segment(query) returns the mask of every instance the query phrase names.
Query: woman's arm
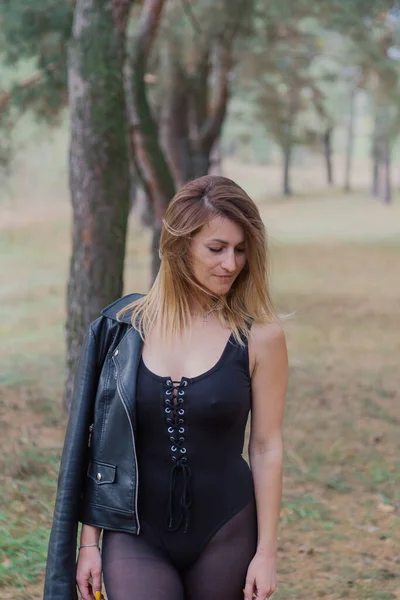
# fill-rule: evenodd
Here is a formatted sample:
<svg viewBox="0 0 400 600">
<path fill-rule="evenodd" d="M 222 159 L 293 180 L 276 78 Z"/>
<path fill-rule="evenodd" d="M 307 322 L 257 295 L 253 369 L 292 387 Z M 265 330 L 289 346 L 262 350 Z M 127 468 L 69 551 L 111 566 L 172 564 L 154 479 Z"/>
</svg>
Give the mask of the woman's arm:
<svg viewBox="0 0 400 600">
<path fill-rule="evenodd" d="M 101 557 L 98 546 L 101 532 L 102 530 L 94 526 L 83 524 L 81 531 L 80 545 L 85 547 L 80 548 L 78 557 L 76 579 L 81 596 L 83 600 L 94 600 L 96 592 L 101 592 L 102 586 L 102 564 Z"/>
<path fill-rule="evenodd" d="M 80 540 L 80 545 L 94 544 L 99 545 L 100 534 L 102 530 L 97 527 L 84 524 L 82 526 Z"/>
<path fill-rule="evenodd" d="M 288 360 L 284 333 L 279 325 L 274 323 L 254 330 L 255 369 L 252 378 L 252 401 L 251 428 L 249 444 L 249 457 L 253 475 L 257 503 L 258 527 L 258 542 L 257 551 L 269 554 L 276 554 L 277 538 L 281 499 L 283 448 L 282 443 L 282 429 L 288 372 Z"/>
<path fill-rule="evenodd" d="M 288 374 L 288 361 L 285 337 L 282 329 L 278 323 L 260 326 L 253 325 L 249 347 L 255 356 L 255 366 L 252 376 L 252 401 L 251 428 L 249 444 L 249 458 L 253 476 L 257 508 L 258 538 L 256 554 L 256 562 L 269 572 L 268 581 L 261 582 L 258 574 L 258 586 L 265 585 L 269 590 L 261 590 L 261 594 L 270 593 L 276 585 L 275 567 L 282 488 L 282 464 L 283 460 L 282 429 Z M 248 594 L 250 585 L 245 589 Z M 260 566 L 257 573 L 261 572 Z"/>
</svg>

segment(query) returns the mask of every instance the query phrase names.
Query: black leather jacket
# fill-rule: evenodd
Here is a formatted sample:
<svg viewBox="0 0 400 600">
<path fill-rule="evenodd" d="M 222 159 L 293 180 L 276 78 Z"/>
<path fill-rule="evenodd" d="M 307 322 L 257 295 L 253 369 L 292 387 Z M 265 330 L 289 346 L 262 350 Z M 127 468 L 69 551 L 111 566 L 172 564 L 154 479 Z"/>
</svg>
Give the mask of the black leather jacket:
<svg viewBox="0 0 400 600">
<path fill-rule="evenodd" d="M 141 353 L 142 341 L 137 331 L 131 326 L 129 313 L 118 323 L 116 315 L 121 308 L 142 295 L 131 294 L 112 303 L 101 312 L 101 316 L 91 323 L 86 334 L 75 377 L 73 400 L 62 453 L 53 522 L 49 541 L 44 590 L 44 600 L 75 600 L 77 596 L 75 579 L 76 573 L 76 552 L 78 521 L 104 529 L 109 529 L 139 534 L 140 526 L 137 510 L 138 481 L 135 442 L 135 397 L 136 375 Z"/>
</svg>

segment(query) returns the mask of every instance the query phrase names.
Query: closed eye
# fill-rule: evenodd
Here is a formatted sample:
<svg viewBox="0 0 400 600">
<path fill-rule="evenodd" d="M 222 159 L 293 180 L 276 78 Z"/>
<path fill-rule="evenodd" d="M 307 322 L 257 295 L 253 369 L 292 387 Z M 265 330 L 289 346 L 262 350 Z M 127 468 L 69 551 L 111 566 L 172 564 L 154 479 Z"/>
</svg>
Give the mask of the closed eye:
<svg viewBox="0 0 400 600">
<path fill-rule="evenodd" d="M 219 248 L 217 249 L 213 248 L 209 248 L 210 251 L 214 253 L 220 253 L 223 249 L 224 248 Z M 246 250 L 242 248 L 238 248 L 234 250 L 237 252 L 242 253 L 246 252 L 244 251 Z"/>
</svg>

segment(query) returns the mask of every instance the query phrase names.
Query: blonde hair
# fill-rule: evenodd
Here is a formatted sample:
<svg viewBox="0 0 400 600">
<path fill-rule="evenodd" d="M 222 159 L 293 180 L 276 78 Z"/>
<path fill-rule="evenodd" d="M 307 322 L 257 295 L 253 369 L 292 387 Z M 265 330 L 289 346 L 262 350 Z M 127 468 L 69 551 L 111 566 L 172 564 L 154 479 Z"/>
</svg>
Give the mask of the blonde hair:
<svg viewBox="0 0 400 600">
<path fill-rule="evenodd" d="M 237 342 L 243 346 L 242 334 L 247 338 L 249 322 L 265 323 L 273 321 L 276 317 L 269 291 L 269 267 L 266 230 L 256 204 L 239 185 L 226 177 L 207 175 L 188 182 L 172 199 L 166 211 L 162 224 L 159 253 L 161 261 L 160 269 L 148 294 L 129 304 L 117 313 L 117 319 L 127 312 L 132 311 L 131 323 L 139 332 L 143 340 L 156 322 L 162 336 L 173 337 L 182 333 L 191 323 L 190 300 L 195 300 L 205 307 L 205 311 L 213 309 L 217 318 L 223 326 L 231 329 Z M 241 226 L 244 232 L 246 264 L 225 296 L 215 295 L 195 280 L 191 266 L 191 240 L 205 224 L 215 217 L 227 218 Z"/>
</svg>

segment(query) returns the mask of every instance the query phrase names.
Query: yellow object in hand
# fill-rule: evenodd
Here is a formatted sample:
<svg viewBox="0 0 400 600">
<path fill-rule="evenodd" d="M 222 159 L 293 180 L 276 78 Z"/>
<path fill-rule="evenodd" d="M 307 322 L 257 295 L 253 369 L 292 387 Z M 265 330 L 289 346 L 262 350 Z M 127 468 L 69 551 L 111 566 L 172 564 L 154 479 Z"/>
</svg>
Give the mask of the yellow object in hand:
<svg viewBox="0 0 400 600">
<path fill-rule="evenodd" d="M 98 591 L 94 593 L 95 600 L 101 600 L 101 593 L 102 592 Z"/>
</svg>

